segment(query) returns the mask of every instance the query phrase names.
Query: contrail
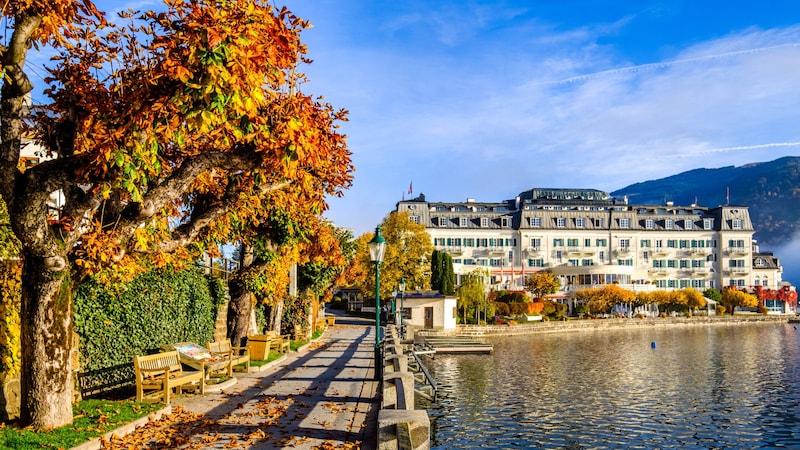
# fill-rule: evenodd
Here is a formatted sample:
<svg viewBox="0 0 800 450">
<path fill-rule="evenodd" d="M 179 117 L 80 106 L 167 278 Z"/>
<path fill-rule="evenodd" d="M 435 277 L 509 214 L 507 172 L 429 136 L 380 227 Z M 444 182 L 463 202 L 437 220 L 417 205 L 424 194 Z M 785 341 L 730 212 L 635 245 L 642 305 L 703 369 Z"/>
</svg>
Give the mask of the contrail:
<svg viewBox="0 0 800 450">
<path fill-rule="evenodd" d="M 680 158 L 687 158 L 714 153 L 721 153 L 739 151 L 743 151 L 756 150 L 768 148 L 796 147 L 800 146 L 800 142 L 784 142 L 780 143 L 769 143 L 744 146 L 739 146 L 699 150 L 693 150 L 686 152 L 674 153 L 670 154 L 666 152 L 647 158 L 650 160 L 664 160 Z"/>
<path fill-rule="evenodd" d="M 558 85 L 579 83 L 604 76 L 611 75 L 649 71 L 653 71 L 667 68 L 678 65 L 684 65 L 699 62 L 745 55 L 760 53 L 781 48 L 794 47 L 800 47 L 800 43 L 789 43 L 771 46 L 730 52 L 693 58 L 681 59 L 656 63 L 651 63 L 621 68 L 602 71 L 571 77 L 565 79 L 539 83 L 542 85 Z"/>
</svg>

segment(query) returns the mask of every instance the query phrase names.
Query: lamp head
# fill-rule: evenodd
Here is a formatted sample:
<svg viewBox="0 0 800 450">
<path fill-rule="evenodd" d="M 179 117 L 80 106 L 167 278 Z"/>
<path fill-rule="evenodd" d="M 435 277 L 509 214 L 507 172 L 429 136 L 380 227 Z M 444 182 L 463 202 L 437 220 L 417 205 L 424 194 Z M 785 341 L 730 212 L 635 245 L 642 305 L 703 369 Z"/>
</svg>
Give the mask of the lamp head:
<svg viewBox="0 0 800 450">
<path fill-rule="evenodd" d="M 386 242 L 381 233 L 381 227 L 377 225 L 375 235 L 372 240 L 368 243 L 370 255 L 370 260 L 373 262 L 379 263 L 383 262 L 385 252 Z"/>
</svg>

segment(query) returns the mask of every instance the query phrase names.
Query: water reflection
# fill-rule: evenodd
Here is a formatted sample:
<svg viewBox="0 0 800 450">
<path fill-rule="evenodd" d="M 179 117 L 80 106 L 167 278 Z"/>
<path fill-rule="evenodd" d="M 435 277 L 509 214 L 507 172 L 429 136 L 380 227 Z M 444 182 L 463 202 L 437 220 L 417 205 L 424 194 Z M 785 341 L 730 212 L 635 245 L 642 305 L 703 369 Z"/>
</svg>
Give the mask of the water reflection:
<svg viewBox="0 0 800 450">
<path fill-rule="evenodd" d="M 495 350 L 492 355 L 439 355 L 425 361 L 441 389 L 438 402 L 429 406 L 434 448 L 749 448 L 800 447 L 797 383 L 800 379 L 798 345 L 800 330 L 785 324 L 685 326 L 655 330 L 621 330 L 505 337 L 492 339 Z"/>
</svg>

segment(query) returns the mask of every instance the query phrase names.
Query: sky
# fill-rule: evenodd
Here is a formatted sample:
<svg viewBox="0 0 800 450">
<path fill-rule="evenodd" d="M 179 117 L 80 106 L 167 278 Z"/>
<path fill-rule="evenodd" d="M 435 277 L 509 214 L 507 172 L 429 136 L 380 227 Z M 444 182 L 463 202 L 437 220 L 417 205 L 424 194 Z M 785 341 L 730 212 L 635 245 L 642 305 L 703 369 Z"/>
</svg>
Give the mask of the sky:
<svg viewBox="0 0 800 450">
<path fill-rule="evenodd" d="M 315 26 L 302 34 L 313 63 L 304 69 L 311 82 L 303 89 L 351 112 L 344 127 L 356 169 L 354 183 L 341 199 L 332 199 L 327 216 L 340 226 L 353 228 L 357 235 L 371 230 L 402 200 L 424 193 L 428 201 L 503 201 L 533 187 L 594 188 L 610 192 L 641 181 L 665 177 L 691 169 L 741 165 L 800 153 L 800 3 L 793 1 L 648 1 L 608 0 L 466 1 L 284 0 L 289 9 Z"/>
<path fill-rule="evenodd" d="M 326 216 L 339 226 L 353 229 L 356 235 L 372 231 L 400 200 L 424 193 L 428 201 L 503 201 L 533 187 L 600 189 L 609 192 L 639 182 L 673 175 L 687 170 L 747 164 L 800 153 L 800 3 L 793 1 L 687 0 L 683 1 L 575 0 L 502 1 L 498 0 L 277 0 L 314 26 L 301 34 L 313 63 L 303 68 L 310 80 L 303 90 L 349 112 L 349 122 L 342 124 L 356 169 L 353 186 L 340 198 L 332 198 Z M 158 1 L 144 0 L 124 4 L 136 8 L 158 8 Z M 124 2 L 103 0 L 96 3 L 109 12 Z"/>
</svg>

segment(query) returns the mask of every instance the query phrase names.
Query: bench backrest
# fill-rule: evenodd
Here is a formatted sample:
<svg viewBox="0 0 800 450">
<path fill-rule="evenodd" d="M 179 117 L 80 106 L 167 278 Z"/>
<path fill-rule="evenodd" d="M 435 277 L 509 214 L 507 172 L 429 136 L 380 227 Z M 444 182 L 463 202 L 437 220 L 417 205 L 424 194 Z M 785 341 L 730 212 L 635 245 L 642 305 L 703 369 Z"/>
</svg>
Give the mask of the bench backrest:
<svg viewBox="0 0 800 450">
<path fill-rule="evenodd" d="M 221 341 L 208 342 L 207 347 L 211 352 L 220 353 L 225 353 L 231 351 L 231 344 L 230 339 L 225 339 Z"/>
<path fill-rule="evenodd" d="M 146 369 L 150 370 L 161 369 L 165 370 L 165 373 L 178 372 L 182 371 L 182 368 L 177 350 L 150 355 L 140 356 L 134 356 L 134 368 L 137 377 L 140 377 L 141 369 Z"/>
</svg>

